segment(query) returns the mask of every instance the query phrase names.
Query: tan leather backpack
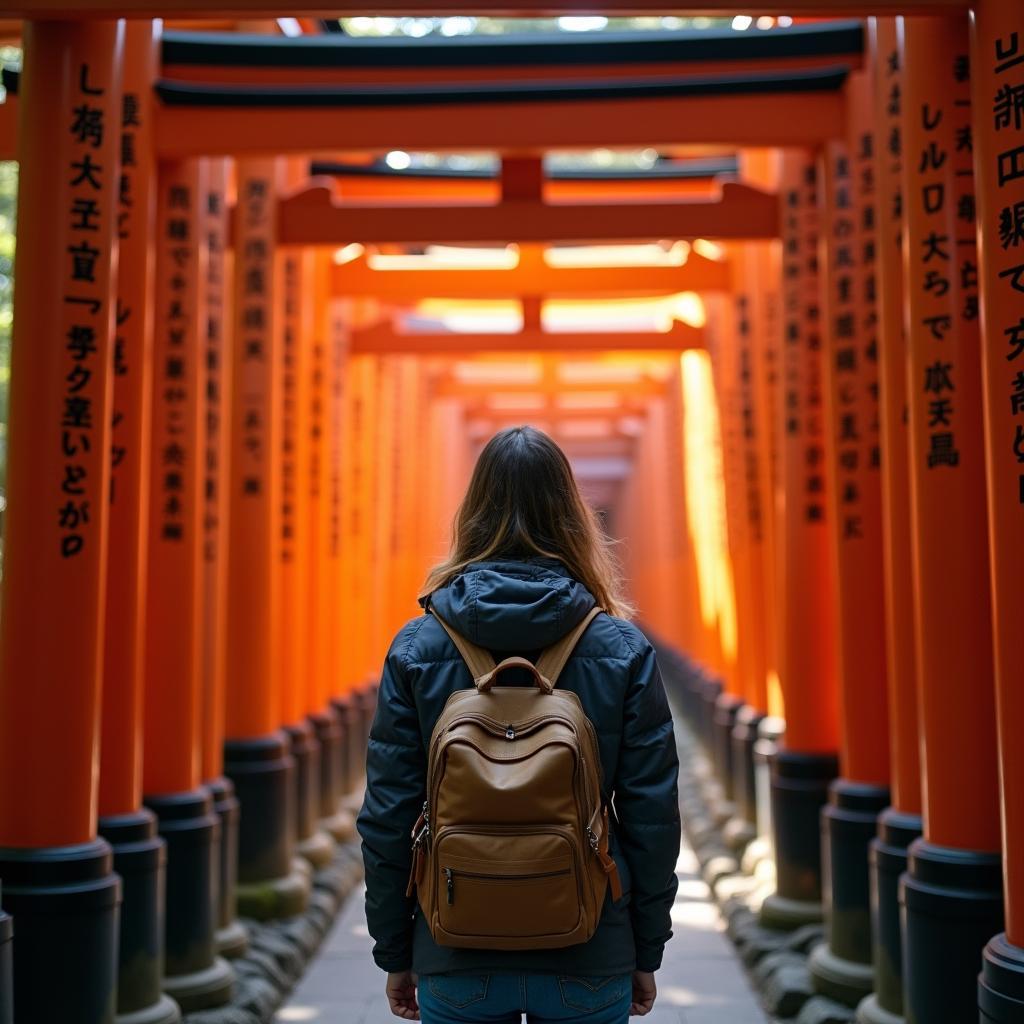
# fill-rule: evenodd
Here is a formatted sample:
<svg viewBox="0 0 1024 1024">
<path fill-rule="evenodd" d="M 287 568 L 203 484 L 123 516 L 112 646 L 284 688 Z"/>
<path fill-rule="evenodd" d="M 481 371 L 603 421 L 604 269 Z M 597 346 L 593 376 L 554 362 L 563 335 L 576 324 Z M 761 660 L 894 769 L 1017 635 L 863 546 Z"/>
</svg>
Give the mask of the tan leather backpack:
<svg viewBox="0 0 1024 1024">
<path fill-rule="evenodd" d="M 622 896 L 616 864 L 608 853 L 609 831 L 608 812 L 601 795 L 601 772 L 596 734 L 575 693 L 554 690 L 559 675 L 581 636 L 601 609 L 595 608 L 572 632 L 542 654 L 535 666 L 522 657 L 510 657 L 496 665 L 489 652 L 467 641 L 434 613 L 457 647 L 474 677 L 475 687 L 452 693 L 433 731 L 429 749 L 426 803 L 413 831 L 413 862 L 407 894 L 415 890 L 434 941 L 443 946 L 505 950 L 556 948 L 585 942 L 595 932 L 609 883 L 615 900 Z M 530 672 L 535 686 L 494 686 L 500 675 L 513 667 Z"/>
</svg>

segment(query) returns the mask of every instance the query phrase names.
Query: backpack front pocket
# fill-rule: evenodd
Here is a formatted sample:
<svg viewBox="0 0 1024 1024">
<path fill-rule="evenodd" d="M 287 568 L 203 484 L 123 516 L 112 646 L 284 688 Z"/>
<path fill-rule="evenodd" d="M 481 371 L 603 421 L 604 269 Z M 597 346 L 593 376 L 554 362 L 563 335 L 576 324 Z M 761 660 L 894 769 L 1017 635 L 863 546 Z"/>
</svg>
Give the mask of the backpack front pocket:
<svg viewBox="0 0 1024 1024">
<path fill-rule="evenodd" d="M 468 944 L 485 946 L 492 939 L 500 949 L 507 940 L 535 941 L 539 939 L 554 942 L 577 931 L 582 916 L 578 874 L 572 847 L 567 837 L 556 831 L 522 833 L 451 830 L 440 835 L 434 853 L 436 896 L 435 904 L 440 926 L 453 945 Z"/>
</svg>

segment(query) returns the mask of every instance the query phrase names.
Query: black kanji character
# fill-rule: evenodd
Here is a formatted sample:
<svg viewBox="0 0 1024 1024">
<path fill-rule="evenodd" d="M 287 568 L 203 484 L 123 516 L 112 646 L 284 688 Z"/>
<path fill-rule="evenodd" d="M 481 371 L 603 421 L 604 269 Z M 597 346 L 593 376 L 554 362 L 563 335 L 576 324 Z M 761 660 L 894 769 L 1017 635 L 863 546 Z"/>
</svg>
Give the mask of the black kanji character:
<svg viewBox="0 0 1024 1024">
<path fill-rule="evenodd" d="M 89 502 L 76 502 L 69 500 L 58 510 L 58 520 L 60 529 L 75 530 L 80 526 L 89 522 Z"/>
<path fill-rule="evenodd" d="M 994 127 L 997 132 L 1006 129 L 1020 131 L 1024 126 L 1024 84 L 1014 85 L 1004 83 L 997 92 L 993 101 L 993 115 Z"/>
<path fill-rule="evenodd" d="M 951 286 L 949 279 L 936 270 L 932 269 L 926 272 L 924 283 L 924 290 L 929 293 L 933 293 L 938 297 L 943 297 L 948 293 Z"/>
<path fill-rule="evenodd" d="M 1012 181 L 1024 177 L 1024 145 L 998 155 L 998 175 L 1000 188 Z"/>
<path fill-rule="evenodd" d="M 930 448 L 927 458 L 927 464 L 929 469 L 939 466 L 944 466 L 956 467 L 959 463 L 959 452 L 956 448 L 954 435 L 949 432 L 943 432 L 930 435 Z"/>
<path fill-rule="evenodd" d="M 95 271 L 96 263 L 100 255 L 100 250 L 86 242 L 81 243 L 67 247 L 67 251 L 72 258 L 72 279 L 86 282 L 95 283 Z"/>
<path fill-rule="evenodd" d="M 943 116 L 943 112 L 941 108 L 932 114 L 930 105 L 926 103 L 922 105 L 922 125 L 925 131 L 933 131 L 938 127 L 942 120 Z"/>
<path fill-rule="evenodd" d="M 1008 268 L 1000 272 L 999 277 L 1003 279 L 1009 279 L 1012 288 L 1017 291 L 1024 293 L 1024 264 Z"/>
<path fill-rule="evenodd" d="M 81 160 L 71 162 L 71 168 L 77 174 L 68 182 L 72 188 L 87 182 L 94 190 L 99 191 L 102 187 L 102 182 L 99 176 L 103 169 L 102 165 L 93 162 L 91 155 L 87 151 Z"/>
<path fill-rule="evenodd" d="M 84 104 L 74 108 L 73 114 L 74 118 L 70 130 L 76 141 L 81 144 L 89 143 L 93 148 L 98 148 L 103 144 L 104 130 L 103 109 Z"/>
<path fill-rule="evenodd" d="M 68 386 L 68 392 L 71 394 L 76 394 L 87 386 L 92 376 L 92 371 L 80 363 L 76 363 L 65 379 Z"/>
<path fill-rule="evenodd" d="M 90 325 L 71 325 L 67 335 L 68 342 L 66 348 L 72 355 L 73 360 L 83 361 L 90 355 L 97 352 L 95 330 Z"/>
<path fill-rule="evenodd" d="M 83 466 L 72 464 L 64 465 L 64 479 L 61 485 L 61 490 L 66 494 L 73 496 L 81 496 L 85 494 L 86 490 L 82 483 L 87 477 L 87 469 Z"/>
<path fill-rule="evenodd" d="M 99 96 L 104 94 L 104 90 L 102 87 L 90 87 L 88 83 L 89 73 L 89 65 L 84 63 L 80 65 L 79 82 L 79 91 L 85 95 Z"/>
<path fill-rule="evenodd" d="M 1008 339 L 1008 343 L 1011 350 L 1007 357 L 1007 361 L 1015 361 L 1024 351 L 1024 317 L 1022 317 L 1020 323 L 1005 329 L 1003 333 Z"/>
<path fill-rule="evenodd" d="M 936 257 L 949 262 L 950 257 L 949 250 L 943 249 L 943 245 L 948 245 L 949 241 L 949 235 L 940 235 L 933 231 L 927 238 L 921 240 L 921 245 L 926 249 L 921 263 L 926 264 Z"/>
<path fill-rule="evenodd" d="M 126 93 L 123 98 L 122 107 L 122 128 L 135 127 L 141 127 L 139 100 L 138 95 L 134 93 Z"/>
<path fill-rule="evenodd" d="M 938 361 L 925 368 L 925 377 L 924 392 L 940 394 L 944 391 L 955 391 L 951 376 L 952 363 L 945 363 Z"/>
<path fill-rule="evenodd" d="M 951 400 L 947 398 L 941 398 L 929 402 L 929 427 L 933 428 L 937 426 L 951 426 L 951 417 L 953 409 Z"/>
<path fill-rule="evenodd" d="M 95 221 L 101 214 L 99 203 L 94 199 L 77 197 L 73 198 L 71 211 L 73 219 L 71 226 L 72 230 L 82 230 L 95 231 L 99 230 L 99 224 Z"/>
<path fill-rule="evenodd" d="M 1003 250 L 1013 247 L 1017 247 L 1024 243 L 1024 201 L 1002 209 L 1000 214 L 999 235 Z"/>
</svg>

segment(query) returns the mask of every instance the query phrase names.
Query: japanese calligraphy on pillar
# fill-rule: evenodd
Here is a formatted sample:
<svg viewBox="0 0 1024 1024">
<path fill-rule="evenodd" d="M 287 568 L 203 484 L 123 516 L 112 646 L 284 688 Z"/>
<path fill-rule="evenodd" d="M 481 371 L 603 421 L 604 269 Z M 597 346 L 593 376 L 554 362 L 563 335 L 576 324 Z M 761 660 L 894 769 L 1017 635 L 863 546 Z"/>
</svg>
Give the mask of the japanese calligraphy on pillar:
<svg viewBox="0 0 1024 1024">
<path fill-rule="evenodd" d="M 198 419 L 199 402 L 198 345 L 198 295 L 201 246 L 200 229 L 200 176 L 196 162 L 161 165 L 158 198 L 157 278 L 154 359 L 152 514 L 160 526 L 152 535 L 158 541 L 174 545 L 192 541 L 193 515 L 199 478 Z"/>
<path fill-rule="evenodd" d="M 911 290 L 911 332 L 923 360 L 918 379 L 910 386 L 924 391 L 927 446 L 922 454 L 929 470 L 953 470 L 961 464 L 961 451 L 958 430 L 960 358 L 973 358 L 973 346 L 962 354 L 954 332 L 967 330 L 978 319 L 978 277 L 973 184 L 968 59 L 966 52 L 958 54 L 942 69 L 942 87 L 916 97 L 903 113 L 908 127 L 906 157 L 908 173 L 912 175 L 906 197 L 913 234 L 909 241 L 908 283 Z"/>
<path fill-rule="evenodd" d="M 242 470 L 238 477 L 241 493 L 233 497 L 242 499 L 267 497 L 270 490 L 271 459 L 269 418 L 271 414 L 274 367 L 271 361 L 271 344 L 274 316 L 272 307 L 273 247 L 274 236 L 272 163 L 267 162 L 265 172 L 241 176 L 237 203 L 238 227 L 236 238 L 236 259 L 242 264 L 238 269 L 239 287 L 237 321 L 237 359 L 240 373 L 234 398 L 241 425 L 241 447 L 236 453 Z"/>
<path fill-rule="evenodd" d="M 111 123 L 108 88 L 85 62 L 76 70 L 72 109 L 68 110 L 70 203 L 67 212 L 67 246 L 59 257 L 66 266 L 66 290 L 63 296 L 66 314 L 63 403 L 61 430 L 62 477 L 56 510 L 61 557 L 71 558 L 81 553 L 96 524 L 93 511 L 101 482 L 92 467 L 96 461 L 88 457 L 98 444 L 97 420 L 107 412 L 103 407 L 107 327 L 110 317 L 107 264 L 111 254 L 105 250 L 108 219 L 113 211 L 106 207 L 107 188 L 115 171 L 109 141 L 118 125 Z"/>
<path fill-rule="evenodd" d="M 219 541 L 222 529 L 224 477 L 223 455 L 226 433 L 223 422 L 227 378 L 224 372 L 226 349 L 225 327 L 227 312 L 226 258 L 227 252 L 227 227 L 226 168 L 224 160 L 214 160 L 209 163 L 203 211 L 204 237 L 207 258 L 203 286 L 205 317 L 203 324 L 204 372 L 204 435 L 205 443 L 204 474 L 203 559 L 210 566 L 219 559 Z"/>
<path fill-rule="evenodd" d="M 329 475 L 328 551 L 332 559 L 340 559 L 342 550 L 342 477 L 343 453 L 346 440 L 342 435 L 344 412 L 343 402 L 345 386 L 347 351 L 347 334 L 343 305 L 332 301 L 329 306 L 328 349 L 329 371 L 328 387 L 331 430 L 331 460 Z"/>
<path fill-rule="evenodd" d="M 979 13 L 977 58 L 983 62 L 976 87 L 977 117 L 983 132 L 976 164 L 979 179 L 987 190 L 985 216 L 980 225 L 986 265 L 986 337 L 990 411 L 993 478 L 1003 494 L 1006 470 L 1012 466 L 1014 495 L 1021 515 L 1017 529 L 1024 529 L 1024 300 L 1024 24 L 991 5 L 983 18 Z"/>
<path fill-rule="evenodd" d="M 824 523 L 826 518 L 824 440 L 824 425 L 822 412 L 820 306 L 818 283 L 819 216 L 817 209 L 817 179 L 814 165 L 809 163 L 802 169 L 800 182 L 791 182 L 785 191 L 783 227 L 783 348 L 781 361 L 783 385 L 783 442 L 787 447 L 797 442 L 800 452 L 800 506 L 807 523 Z"/>
<path fill-rule="evenodd" d="M 1017 736 L 1023 714 L 1020 663 L 1020 629 L 1024 614 L 1024 588 L 1020 585 L 1024 563 L 1024 295 L 1024 113 L 1024 25 L 1019 6 L 998 0 L 976 0 L 973 7 L 972 71 L 975 166 L 978 200 L 983 337 L 982 356 L 985 383 L 984 410 L 986 423 L 990 542 L 1001 768 L 1003 783 L 1003 846 L 1006 877 L 1006 935 L 1018 948 L 1024 941 L 1024 859 L 1020 854 L 1024 823 L 1024 802 L 1020 798 L 1023 748 Z"/>
<path fill-rule="evenodd" d="M 739 389 L 740 437 L 741 442 L 743 485 L 746 496 L 746 513 L 750 542 L 757 544 L 763 540 L 763 519 L 761 503 L 758 436 L 755 406 L 753 343 L 753 329 L 751 317 L 751 300 L 747 294 L 739 294 L 736 299 L 737 367 Z"/>
<path fill-rule="evenodd" d="M 282 370 L 281 471 L 280 559 L 284 563 L 291 563 L 295 557 L 298 474 L 298 401 L 299 383 L 298 379 L 300 315 L 300 293 L 301 280 L 299 255 L 291 253 L 282 260 L 282 329 L 281 366 Z"/>
<path fill-rule="evenodd" d="M 824 161 L 827 222 L 823 228 L 826 269 L 824 292 L 828 310 L 829 351 L 828 366 L 831 428 L 835 448 L 834 483 L 840 543 L 864 539 L 872 513 L 871 498 L 865 492 L 869 475 L 880 467 L 878 406 L 876 282 L 875 201 L 872 137 L 865 133 L 856 138 L 852 157 L 848 145 L 838 142 L 828 144 Z"/>
<path fill-rule="evenodd" d="M 152 170 L 152 163 L 141 155 L 138 143 L 141 135 L 146 146 L 149 141 L 149 125 L 142 126 L 143 110 L 148 117 L 149 105 L 144 105 L 139 91 L 127 88 L 122 97 L 120 148 L 121 155 L 118 200 L 117 229 L 121 253 L 124 258 L 121 275 L 127 282 L 119 281 L 115 318 L 113 411 L 112 415 L 110 496 L 112 504 L 116 504 L 120 470 L 126 459 L 138 459 L 139 453 L 130 451 L 133 441 L 137 444 L 142 427 L 138 419 L 144 415 L 139 395 L 148 381 L 143 350 L 147 343 L 148 322 L 144 306 L 148 298 L 144 277 L 150 264 L 147 255 L 150 205 L 149 199 Z M 137 501 L 137 494 L 132 491 L 126 500 Z"/>
</svg>

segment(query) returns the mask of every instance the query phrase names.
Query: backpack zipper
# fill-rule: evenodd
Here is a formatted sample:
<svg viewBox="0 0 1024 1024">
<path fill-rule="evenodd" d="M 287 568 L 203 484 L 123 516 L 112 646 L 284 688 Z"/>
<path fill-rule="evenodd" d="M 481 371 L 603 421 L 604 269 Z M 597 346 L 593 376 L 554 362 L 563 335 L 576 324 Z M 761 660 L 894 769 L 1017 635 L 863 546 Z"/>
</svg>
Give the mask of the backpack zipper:
<svg viewBox="0 0 1024 1024">
<path fill-rule="evenodd" d="M 447 901 L 448 905 L 453 905 L 455 896 L 454 883 L 456 875 L 465 878 L 477 879 L 494 882 L 525 881 L 567 876 L 571 874 L 571 869 L 567 868 L 535 873 L 514 875 L 502 875 L 468 871 L 446 867 L 442 869 L 446 879 Z"/>
</svg>

